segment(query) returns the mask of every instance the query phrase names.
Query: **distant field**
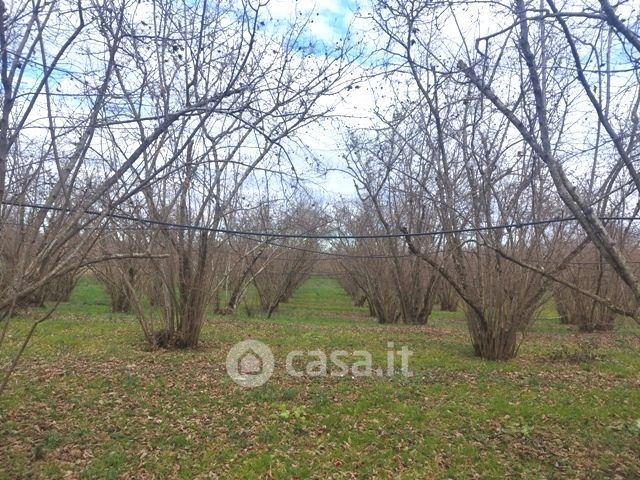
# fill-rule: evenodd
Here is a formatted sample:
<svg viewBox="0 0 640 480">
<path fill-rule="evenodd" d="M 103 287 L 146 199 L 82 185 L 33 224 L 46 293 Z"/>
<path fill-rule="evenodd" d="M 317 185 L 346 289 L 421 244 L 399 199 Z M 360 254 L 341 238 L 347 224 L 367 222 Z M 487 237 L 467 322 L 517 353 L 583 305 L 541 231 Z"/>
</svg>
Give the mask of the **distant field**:
<svg viewBox="0 0 640 480">
<path fill-rule="evenodd" d="M 545 309 L 524 340 L 517 359 L 502 364 L 474 358 L 461 313 L 434 312 L 427 327 L 382 326 L 367 317 L 367 309 L 354 307 L 334 279 L 314 276 L 270 320 L 248 315 L 243 308 L 233 317 L 211 316 L 204 330 L 202 347 L 197 351 L 146 352 L 134 317 L 111 314 L 104 293 L 92 279 L 83 279 L 69 303 L 62 305 L 53 318 L 41 325 L 4 398 L 0 398 L 0 479 L 98 478 L 125 479 L 170 478 L 233 479 L 254 478 L 380 479 L 453 478 L 640 478 L 640 343 L 636 326 L 623 321 L 616 332 L 605 334 L 576 334 L 571 327 L 558 324 L 552 306 Z M 414 353 L 409 362 L 414 377 L 350 378 L 292 378 L 280 368 L 289 350 L 369 350 L 376 365 L 385 366 L 387 342 L 408 346 Z M 266 385 L 248 391 L 232 382 L 225 372 L 225 358 L 232 344 L 252 337 L 269 344 L 276 358 L 275 374 Z M 15 318 L 9 344 L 15 348 L 30 322 L 28 318 Z"/>
</svg>

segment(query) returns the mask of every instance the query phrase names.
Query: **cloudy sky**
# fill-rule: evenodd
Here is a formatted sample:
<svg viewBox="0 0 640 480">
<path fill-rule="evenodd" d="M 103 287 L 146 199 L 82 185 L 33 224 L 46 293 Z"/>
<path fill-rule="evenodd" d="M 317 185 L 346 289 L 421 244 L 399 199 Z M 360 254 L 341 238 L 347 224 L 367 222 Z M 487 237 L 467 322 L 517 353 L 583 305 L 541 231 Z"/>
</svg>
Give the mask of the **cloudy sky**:
<svg viewBox="0 0 640 480">
<path fill-rule="evenodd" d="M 319 193 L 328 197 L 333 197 L 341 195 L 350 197 L 356 194 L 350 177 L 340 171 L 346 168 L 342 155 L 344 151 L 342 147 L 345 132 L 351 127 L 361 127 L 371 125 L 373 120 L 373 111 L 376 103 L 375 86 L 370 81 L 354 80 L 369 73 L 364 65 L 360 68 L 356 68 L 353 74 L 353 87 L 346 90 L 337 98 L 331 100 L 335 106 L 334 115 L 340 119 L 330 119 L 307 128 L 301 135 L 301 139 L 308 148 L 310 154 L 327 168 L 326 175 L 316 177 L 313 189 Z M 355 39 L 361 38 L 366 30 L 363 20 L 362 4 L 354 0 L 324 0 L 320 1 L 310 0 L 270 0 L 267 9 L 273 20 L 289 21 L 297 15 L 305 16 L 310 14 L 309 33 L 318 41 L 328 45 L 334 45 L 341 42 L 350 30 Z"/>
<path fill-rule="evenodd" d="M 355 190 L 352 179 L 340 171 L 346 168 L 343 145 L 345 136 L 349 129 L 370 127 L 376 124 L 374 111 L 377 107 L 382 110 L 394 101 L 399 89 L 401 94 L 417 87 L 400 86 L 399 76 L 374 75 L 373 62 L 366 56 L 381 46 L 381 39 L 371 20 L 371 2 L 356 0 L 270 0 L 266 9 L 274 21 L 281 21 L 285 24 L 297 16 L 305 16 L 311 14 L 309 28 L 310 34 L 318 41 L 328 45 L 340 43 L 349 32 L 353 41 L 364 49 L 363 62 L 353 72 L 353 88 L 344 91 L 336 103 L 334 114 L 341 119 L 319 123 L 307 128 L 300 138 L 308 146 L 310 154 L 327 167 L 327 175 L 318 179 L 315 189 L 328 197 L 340 196 L 354 197 Z M 486 6 L 478 5 L 467 10 L 465 14 L 453 22 L 444 22 L 438 27 L 442 37 L 438 43 L 444 54 L 443 60 L 448 66 L 454 65 L 462 47 L 459 40 L 462 32 L 469 33 L 470 39 L 497 26 L 500 22 L 489 13 Z"/>
</svg>

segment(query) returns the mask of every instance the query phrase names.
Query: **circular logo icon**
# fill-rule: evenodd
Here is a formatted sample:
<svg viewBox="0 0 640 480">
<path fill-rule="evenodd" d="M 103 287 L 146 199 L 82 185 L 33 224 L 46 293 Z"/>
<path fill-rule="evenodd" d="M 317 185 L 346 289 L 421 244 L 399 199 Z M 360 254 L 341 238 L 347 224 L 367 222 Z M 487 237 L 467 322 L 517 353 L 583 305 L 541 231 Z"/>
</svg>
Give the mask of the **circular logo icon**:
<svg viewBox="0 0 640 480">
<path fill-rule="evenodd" d="M 227 372 L 231 379 L 238 384 L 244 387 L 252 388 L 260 386 L 267 382 L 273 373 L 274 369 L 274 357 L 269 347 L 265 344 L 256 340 L 245 340 L 234 345 L 227 354 L 226 365 Z"/>
</svg>

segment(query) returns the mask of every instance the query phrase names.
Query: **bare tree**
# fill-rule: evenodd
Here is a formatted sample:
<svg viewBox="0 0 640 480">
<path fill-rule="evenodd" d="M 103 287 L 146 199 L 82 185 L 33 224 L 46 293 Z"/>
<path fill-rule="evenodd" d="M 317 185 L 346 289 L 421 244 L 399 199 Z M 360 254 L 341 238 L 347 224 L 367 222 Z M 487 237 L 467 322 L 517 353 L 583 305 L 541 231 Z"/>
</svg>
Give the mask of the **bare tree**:
<svg viewBox="0 0 640 480">
<path fill-rule="evenodd" d="M 261 308 L 267 318 L 271 317 L 281 303 L 285 303 L 310 275 L 318 256 L 316 252 L 320 251 L 320 241 L 313 238 L 302 239 L 298 238 L 279 238 L 266 245 L 267 255 L 262 256 L 259 261 L 250 266 L 252 281 L 258 296 Z M 321 207 L 311 200 L 300 197 L 295 203 L 288 206 L 286 211 L 277 212 L 272 209 L 265 213 L 271 226 L 270 231 L 287 234 L 308 235 L 312 237 L 325 233 L 329 220 Z"/>
<path fill-rule="evenodd" d="M 353 242 L 345 242 L 339 246 L 339 253 L 353 258 L 344 258 L 339 260 L 347 287 L 357 297 L 362 296 L 369 305 L 370 313 L 381 323 L 426 324 L 433 307 L 438 279 L 436 272 L 424 266 L 420 260 L 412 256 L 402 238 L 392 238 L 364 239 Z M 360 208 L 352 206 L 342 212 L 340 218 L 344 232 L 354 235 L 385 235 L 392 230 L 385 217 L 407 222 L 411 226 L 419 229 L 428 223 L 425 212 L 401 201 L 383 202 L 379 191 L 374 199 L 370 197 L 363 201 Z M 363 173 L 355 157 L 359 157 L 353 145 L 352 167 Z M 397 209 L 401 205 L 407 208 Z"/>
<path fill-rule="evenodd" d="M 2 343 L 15 305 L 54 281 L 87 266 L 110 259 L 154 257 L 153 268 L 162 273 L 165 328 L 169 345 L 197 345 L 203 314 L 219 280 L 216 266 L 222 261 L 213 254 L 224 241 L 215 231 L 234 208 L 247 208 L 238 201 L 244 186 L 249 189 L 263 181 L 258 172 L 283 178 L 283 167 L 291 162 L 284 145 L 298 129 L 332 111 L 331 95 L 340 88 L 353 59 L 347 40 L 334 48 L 313 44 L 303 34 L 308 18 L 298 18 L 297 24 L 268 27 L 263 6 L 244 2 L 155 2 L 144 4 L 131 0 L 107 0 L 86 4 L 70 1 L 48 2 L 0 2 L 0 72 L 3 100 L 0 112 L 0 225 L 2 268 L 0 303 Z M 188 224 L 196 228 L 157 229 L 153 244 L 148 236 L 140 244 L 147 250 L 120 252 L 96 248 L 97 242 L 123 223 L 136 223 L 139 216 L 157 222 Z M 20 351 L 27 345 L 41 319 L 34 323 Z M 20 242 L 3 241 L 12 237 Z"/>
<path fill-rule="evenodd" d="M 218 253 L 223 251 L 224 238 L 214 233 L 237 211 L 252 207 L 242 199 L 250 197 L 251 191 L 266 183 L 290 179 L 283 166 L 292 165 L 285 146 L 301 128 L 327 115 L 332 107 L 320 101 L 338 89 L 349 66 L 346 48 L 321 56 L 307 54 L 316 46 L 301 43 L 307 19 L 300 19 L 270 39 L 263 32 L 260 10 L 247 4 L 233 24 L 228 22 L 229 11 L 224 11 L 222 6 L 205 3 L 176 10 L 173 2 L 155 3 L 156 26 L 162 34 L 153 51 L 165 50 L 170 62 L 155 61 L 159 68 L 158 93 L 154 99 L 157 109 L 182 97 L 187 104 L 196 103 L 223 84 L 242 91 L 228 106 L 183 117 L 172 130 L 163 136 L 161 149 L 145 154 L 143 170 L 154 171 L 159 158 L 168 156 L 174 160 L 176 172 L 158 179 L 153 185 L 141 190 L 147 214 L 155 220 L 190 225 L 195 228 L 168 231 L 163 242 L 172 255 L 165 262 L 158 262 L 159 274 L 165 284 L 164 327 L 159 336 L 161 345 L 190 347 L 197 344 L 206 308 L 217 295 L 214 288 L 221 284 L 221 260 Z M 139 129 L 127 133 L 142 138 L 147 135 L 143 123 L 146 110 L 138 101 L 137 91 L 130 88 L 125 92 Z M 131 65 L 136 67 L 146 60 L 145 38 L 133 38 L 131 48 Z M 120 133 L 112 131 L 112 141 L 116 142 Z M 129 86 L 121 81 L 123 91 Z"/>
<path fill-rule="evenodd" d="M 12 225 L 17 226 L 21 241 L 11 252 L 2 252 L 7 261 L 3 269 L 0 311 L 2 322 L 1 345 L 8 327 L 11 314 L 18 300 L 33 294 L 56 279 L 77 271 L 81 266 L 104 260 L 91 250 L 100 231 L 108 222 L 108 216 L 141 184 L 127 177 L 143 153 L 178 119 L 198 109 L 207 108 L 237 93 L 229 90 L 216 93 L 199 104 L 173 105 L 150 120 L 151 130 L 143 140 L 130 147 L 117 164 L 101 163 L 100 139 L 110 124 L 126 122 L 127 118 L 116 109 L 115 71 L 125 38 L 131 36 L 130 24 L 131 4 L 106 2 L 87 8 L 78 2 L 0 2 L 0 75 L 3 88 L 3 101 L 0 114 L 0 235 L 3 239 L 12 236 Z M 50 316 L 46 315 L 33 324 L 15 358 L 7 368 L 0 392 L 4 389 L 11 373 L 39 323 Z M 93 48 L 105 54 L 99 56 L 89 54 Z M 1 249 L 12 248 L 3 241 Z M 132 256 L 141 256 L 146 252 L 136 252 Z"/>
<path fill-rule="evenodd" d="M 546 2 L 547 9 L 540 10 L 522 0 L 517 0 L 509 14 L 514 22 L 504 29 L 477 39 L 475 44 L 484 43 L 483 65 L 493 61 L 492 71 L 499 71 L 508 62 L 521 62 L 523 91 L 514 96 L 500 96 L 493 85 L 493 78 L 477 72 L 474 64 L 460 59 L 458 66 L 468 80 L 517 130 L 524 142 L 548 169 L 559 196 L 570 212 L 576 218 L 599 253 L 621 278 L 632 293 L 637 310 L 640 300 L 640 284 L 621 245 L 609 232 L 602 218 L 610 211 L 612 192 L 623 190 L 627 196 L 637 197 L 640 181 L 632 158 L 638 147 L 638 108 L 640 97 L 638 70 L 634 63 L 632 51 L 637 52 L 637 34 L 632 34 L 633 27 L 624 26 L 614 8 L 607 2 L 602 2 L 591 11 L 579 12 L 558 8 L 552 0 Z M 579 188 L 566 172 L 566 156 L 586 158 L 590 154 L 592 167 L 587 174 L 588 189 Z M 583 135 L 577 136 L 565 126 L 578 115 L 584 116 Z M 535 109 L 527 119 L 518 114 L 521 98 L 530 98 Z M 510 51 L 503 41 L 497 49 L 495 44 L 509 35 L 517 35 L 516 51 Z M 550 34 L 560 53 L 551 57 L 549 50 Z M 620 107 L 630 114 L 619 118 L 614 112 Z M 635 215 L 638 210 L 636 199 L 630 213 Z M 614 76 L 625 79 L 623 83 L 611 81 Z M 584 148 L 594 140 L 595 148 Z M 552 35 L 554 26 L 561 33 Z M 618 55 L 621 61 L 611 60 Z M 550 108 L 551 104 L 563 106 Z M 597 185 L 597 178 L 604 179 Z"/>
<path fill-rule="evenodd" d="M 547 282 L 541 274 L 509 261 L 513 257 L 538 262 L 551 257 L 557 245 L 556 231 L 542 224 L 536 225 L 537 218 L 560 213 L 557 202 L 549 188 L 550 179 L 541 168 L 536 156 L 522 147 L 522 141 L 514 140 L 515 129 L 468 86 L 458 82 L 454 75 L 435 68 L 446 40 L 438 38 L 437 16 L 447 12 L 419 2 L 385 2 L 376 19 L 377 25 L 389 40 L 386 50 L 390 67 L 408 80 L 407 93 L 399 92 L 391 107 L 381 109 L 379 115 L 383 137 L 362 142 L 383 144 L 381 152 L 372 164 L 363 163 L 363 173 L 358 176 L 374 203 L 382 190 L 395 192 L 397 204 L 411 205 L 413 211 L 428 211 L 430 220 L 426 230 L 443 232 L 425 237 L 437 240 L 426 246 L 423 237 L 408 234 L 423 231 L 387 215 L 378 206 L 379 218 L 394 221 L 387 228 L 388 233 L 406 232 L 408 250 L 423 260 L 427 267 L 444 278 L 464 302 L 465 314 L 475 353 L 487 359 L 509 359 L 517 353 L 519 335 L 524 332 L 545 299 Z M 511 228 L 502 225 L 516 225 L 533 222 L 532 228 Z"/>
</svg>

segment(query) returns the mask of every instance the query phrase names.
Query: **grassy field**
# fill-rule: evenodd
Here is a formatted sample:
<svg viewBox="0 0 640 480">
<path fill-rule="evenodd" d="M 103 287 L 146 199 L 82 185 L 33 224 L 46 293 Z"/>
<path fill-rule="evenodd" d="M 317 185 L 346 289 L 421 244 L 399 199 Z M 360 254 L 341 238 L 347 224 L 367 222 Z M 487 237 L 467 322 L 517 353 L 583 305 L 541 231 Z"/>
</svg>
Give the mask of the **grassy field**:
<svg viewBox="0 0 640 480">
<path fill-rule="evenodd" d="M 132 478 L 234 478 L 345 478 L 534 478 L 640 478 L 640 342 L 629 324 L 623 324 L 617 332 L 603 335 L 578 334 L 553 319 L 553 309 L 546 309 L 525 339 L 517 359 L 502 364 L 474 358 L 461 314 L 435 311 L 427 327 L 381 326 L 366 317 L 366 309 L 354 308 L 334 279 L 312 278 L 269 320 L 241 313 L 233 317 L 210 317 L 204 330 L 202 347 L 196 351 L 146 353 L 135 319 L 125 315 L 111 315 L 102 290 L 89 279 L 83 279 L 70 301 L 41 326 L 0 404 L 0 478 Z M 388 341 L 411 348 L 410 368 L 414 377 L 333 378 L 294 378 L 286 375 L 282 366 L 289 350 L 369 350 L 376 366 L 385 366 Z M 250 337 L 269 344 L 276 358 L 275 374 L 265 386 L 248 390 L 233 383 L 225 372 L 225 356 L 232 345 Z M 14 349 L 30 323 L 29 318 L 13 319 L 9 346 Z"/>
</svg>

